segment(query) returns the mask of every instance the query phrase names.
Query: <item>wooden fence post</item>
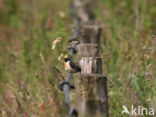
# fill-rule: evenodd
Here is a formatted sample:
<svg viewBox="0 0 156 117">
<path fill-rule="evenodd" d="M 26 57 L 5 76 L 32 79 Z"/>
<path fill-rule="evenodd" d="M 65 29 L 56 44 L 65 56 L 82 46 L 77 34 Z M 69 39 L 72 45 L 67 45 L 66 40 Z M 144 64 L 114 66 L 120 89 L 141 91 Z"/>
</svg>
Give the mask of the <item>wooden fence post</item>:
<svg viewBox="0 0 156 117">
<path fill-rule="evenodd" d="M 79 113 L 80 117 L 87 117 L 85 116 L 94 117 L 108 117 L 108 107 L 107 86 L 107 81 L 106 77 L 102 74 L 102 60 L 99 56 L 98 52 L 99 48 L 99 43 L 101 31 L 101 27 L 96 23 L 96 21 L 89 20 L 89 16 L 85 10 L 85 4 L 80 0 L 75 0 L 75 6 L 77 10 L 77 16 L 80 20 L 79 19 L 80 29 L 80 34 L 81 34 L 79 39 L 80 43 L 77 47 L 77 52 L 80 68 L 81 66 L 81 73 L 79 73 L 75 74 L 75 84 L 76 90 L 75 97 L 75 104 Z"/>
</svg>

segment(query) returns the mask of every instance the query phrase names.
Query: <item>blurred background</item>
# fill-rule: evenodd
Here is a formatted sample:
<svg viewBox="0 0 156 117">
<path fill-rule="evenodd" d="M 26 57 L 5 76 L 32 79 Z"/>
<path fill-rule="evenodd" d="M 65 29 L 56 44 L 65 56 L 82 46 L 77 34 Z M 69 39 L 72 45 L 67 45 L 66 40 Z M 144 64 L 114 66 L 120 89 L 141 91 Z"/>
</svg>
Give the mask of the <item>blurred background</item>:
<svg viewBox="0 0 156 117">
<path fill-rule="evenodd" d="M 58 88 L 58 83 L 63 80 L 66 75 L 63 64 L 63 57 L 68 54 L 66 48 L 68 43 L 68 39 L 71 37 L 73 25 L 70 15 L 70 11 L 69 7 L 71 2 L 70 0 L 0 0 L 0 116 L 5 117 L 51 117 L 64 116 L 59 114 L 59 106 L 64 99 L 63 94 Z M 129 107 L 132 105 L 139 105 L 144 107 L 156 109 L 156 0 L 95 0 L 96 6 L 93 8 L 97 19 L 103 27 L 100 46 L 100 55 L 103 60 L 103 72 L 108 78 L 109 113 L 111 117 L 127 117 L 121 114 L 122 110 L 122 105 L 125 105 Z M 74 106 L 73 98 L 74 100 L 74 91 L 70 94 L 71 102 Z"/>
</svg>

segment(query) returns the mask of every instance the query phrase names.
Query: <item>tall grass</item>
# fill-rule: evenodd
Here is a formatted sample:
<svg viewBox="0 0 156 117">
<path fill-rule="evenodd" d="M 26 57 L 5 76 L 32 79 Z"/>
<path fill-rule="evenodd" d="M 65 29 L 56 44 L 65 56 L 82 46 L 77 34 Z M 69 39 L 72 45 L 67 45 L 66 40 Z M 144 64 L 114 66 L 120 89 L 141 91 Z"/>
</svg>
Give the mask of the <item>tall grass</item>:
<svg viewBox="0 0 156 117">
<path fill-rule="evenodd" d="M 61 93 L 58 89 L 58 84 L 60 80 L 64 79 L 64 74 L 63 65 L 61 61 L 57 61 L 60 54 L 66 52 L 66 47 L 67 39 L 69 36 L 70 30 L 69 21 L 70 21 L 68 11 L 69 1 L 53 0 L 44 1 L 40 0 L 27 1 L 27 0 L 19 1 L 21 0 L 2 0 L 0 3 L 1 8 L 0 15 L 0 52 L 1 59 L 0 60 L 0 116 L 16 117 L 23 116 L 41 116 L 51 116 L 56 117 L 58 112 L 58 107 L 63 97 Z M 61 42 L 56 46 L 55 50 L 51 50 L 51 43 L 58 37 L 62 38 Z"/>
<path fill-rule="evenodd" d="M 47 1 L 39 0 L 1 0 L 0 3 L 0 116 L 14 117 L 24 116 L 37 117 L 54 116 L 52 117 L 63 116 L 58 114 L 63 112 L 60 109 L 63 99 L 63 94 L 58 88 L 58 83 L 63 80 L 65 75 L 62 59 L 58 60 L 59 56 L 63 53 L 63 55 L 68 54 L 66 50 L 68 38 L 70 37 L 72 25 L 72 22 L 69 16 L 69 0 L 45 0 Z M 141 105 L 145 107 L 152 107 L 156 109 L 156 82 L 155 78 L 156 74 L 156 50 L 155 46 L 156 42 L 156 32 L 155 23 L 156 15 L 155 0 L 120 0 L 116 1 L 112 0 L 98 0 L 95 12 L 99 21 L 102 25 L 103 29 L 100 48 L 101 57 L 103 58 L 104 73 L 108 76 L 109 112 L 111 117 L 125 117 L 126 115 L 121 115 L 122 105 L 126 105 L 129 107 L 132 105 Z M 55 49 L 51 51 L 51 45 L 54 40 L 58 38 L 61 38 L 61 42 L 57 44 Z"/>
<path fill-rule="evenodd" d="M 156 61 L 155 54 L 156 51 L 154 45 L 156 41 L 155 36 L 153 39 L 152 35 L 154 36 L 155 32 L 155 28 L 152 27 L 155 25 L 156 12 L 155 7 L 156 1 L 139 0 L 135 1 L 136 0 L 129 0 L 125 1 L 123 0 L 117 1 L 109 0 L 111 1 L 104 0 L 100 0 L 98 5 L 100 6 L 97 12 L 98 19 L 103 25 L 103 33 L 101 43 L 102 41 L 101 50 L 101 55 L 103 58 L 104 73 L 108 76 L 109 82 L 109 97 L 110 113 L 109 111 L 111 117 L 115 117 L 126 116 L 121 114 L 122 110 L 122 105 L 125 105 L 129 107 L 132 105 L 138 106 L 139 105 L 147 108 L 152 107 L 156 109 L 155 103 L 156 89 L 156 82 L 155 78 L 156 74 L 155 70 L 156 66 L 155 59 Z"/>
</svg>

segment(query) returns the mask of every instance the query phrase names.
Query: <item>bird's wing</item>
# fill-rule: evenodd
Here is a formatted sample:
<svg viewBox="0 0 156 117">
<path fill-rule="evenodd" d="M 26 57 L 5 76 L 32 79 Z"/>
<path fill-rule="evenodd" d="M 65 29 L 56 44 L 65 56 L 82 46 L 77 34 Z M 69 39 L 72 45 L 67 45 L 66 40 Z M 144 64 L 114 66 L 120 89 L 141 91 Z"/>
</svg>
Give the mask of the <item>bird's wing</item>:
<svg viewBox="0 0 156 117">
<path fill-rule="evenodd" d="M 79 66 L 72 62 L 70 62 L 70 66 L 75 70 L 78 70 L 79 68 Z"/>
</svg>

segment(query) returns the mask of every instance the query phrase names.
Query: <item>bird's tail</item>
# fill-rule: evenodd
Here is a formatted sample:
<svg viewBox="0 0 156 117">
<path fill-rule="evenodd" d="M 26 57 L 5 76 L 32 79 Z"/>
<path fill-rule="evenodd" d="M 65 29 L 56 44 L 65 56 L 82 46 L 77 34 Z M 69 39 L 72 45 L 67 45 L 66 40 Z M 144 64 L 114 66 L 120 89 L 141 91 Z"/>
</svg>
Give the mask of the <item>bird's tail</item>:
<svg viewBox="0 0 156 117">
<path fill-rule="evenodd" d="M 77 72 L 81 72 L 81 69 L 78 65 L 77 70 Z"/>
</svg>

